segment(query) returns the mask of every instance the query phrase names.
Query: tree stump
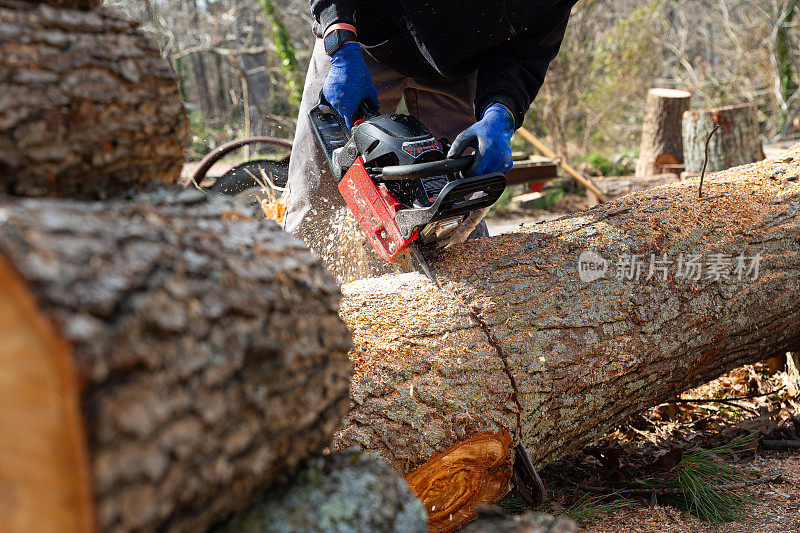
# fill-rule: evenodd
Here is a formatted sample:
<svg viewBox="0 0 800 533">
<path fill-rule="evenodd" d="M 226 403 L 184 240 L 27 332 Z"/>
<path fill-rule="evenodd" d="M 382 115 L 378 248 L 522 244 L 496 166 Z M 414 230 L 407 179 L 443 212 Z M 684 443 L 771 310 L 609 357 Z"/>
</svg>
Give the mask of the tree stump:
<svg viewBox="0 0 800 533">
<path fill-rule="evenodd" d="M 800 344 L 800 146 L 781 158 L 706 176 L 703 199 L 697 198 L 698 179 L 685 180 L 629 195 L 590 210 L 510 233 L 457 245 L 430 260 L 442 290 L 418 273 L 385 276 L 346 284 L 340 314 L 353 332 L 351 408 L 333 441 L 334 448 L 358 445 L 378 453 L 406 479 L 428 508 L 432 531 L 451 531 L 474 516 L 477 505 L 501 496 L 507 489 L 515 443 L 522 442 L 537 467 L 557 460 L 609 431 L 626 418 L 739 366 L 792 350 Z"/>
<path fill-rule="evenodd" d="M 54 0 L 48 3 L 85 8 L 79 9 L 55 7 L 46 4 L 0 0 L 0 191 L 27 196 L 69 196 L 85 198 L 105 198 L 154 179 L 175 182 L 179 177 L 187 135 L 187 120 L 173 71 L 148 38 L 118 9 L 91 6 L 96 2 L 88 0 Z"/>
<path fill-rule="evenodd" d="M 350 335 L 337 314 L 340 293 L 316 256 L 272 222 L 251 220 L 224 197 L 187 190 L 141 194 L 136 200 L 89 203 L 75 201 L 0 197 L 0 435 L 0 484 L 3 494 L 0 518 L 4 532 L 62 531 L 121 531 L 199 531 L 245 507 L 307 457 L 323 450 L 347 409 Z"/>
<path fill-rule="evenodd" d="M 745 164 L 762 160 L 764 157 L 755 106 L 748 104 L 717 108 L 686 111 L 683 116 L 683 142 L 686 173 L 701 173 L 704 164 L 706 142 L 715 125 L 720 125 L 708 144 L 708 155 L 707 172 L 714 172 Z"/>
<path fill-rule="evenodd" d="M 683 169 L 678 168 L 684 161 L 682 138 L 682 121 L 683 113 L 689 109 L 691 94 L 687 91 L 659 88 L 653 88 L 648 92 L 643 123 L 640 152 L 635 171 L 635 177 L 646 177 L 667 172 L 679 173 Z"/>
</svg>

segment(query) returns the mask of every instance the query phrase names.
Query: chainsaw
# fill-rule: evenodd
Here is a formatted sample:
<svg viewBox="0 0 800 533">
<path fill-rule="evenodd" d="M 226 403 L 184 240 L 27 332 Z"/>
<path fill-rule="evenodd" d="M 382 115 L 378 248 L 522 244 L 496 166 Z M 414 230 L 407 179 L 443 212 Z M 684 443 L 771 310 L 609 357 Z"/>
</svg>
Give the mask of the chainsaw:
<svg viewBox="0 0 800 533">
<path fill-rule="evenodd" d="M 325 154 L 340 192 L 363 232 L 378 255 L 390 263 L 406 248 L 410 251 L 428 277 L 436 281 L 421 250 L 442 243 L 469 222 L 470 214 L 488 208 L 496 202 L 506 187 L 506 178 L 501 172 L 465 178 L 461 173 L 473 164 L 473 156 L 451 158 L 445 157 L 450 144 L 445 140 L 436 140 L 429 130 L 416 118 L 403 114 L 378 114 L 370 100 L 362 100 L 354 128 L 348 128 L 342 116 L 320 94 L 320 102 L 308 112 L 317 139 Z"/>
</svg>

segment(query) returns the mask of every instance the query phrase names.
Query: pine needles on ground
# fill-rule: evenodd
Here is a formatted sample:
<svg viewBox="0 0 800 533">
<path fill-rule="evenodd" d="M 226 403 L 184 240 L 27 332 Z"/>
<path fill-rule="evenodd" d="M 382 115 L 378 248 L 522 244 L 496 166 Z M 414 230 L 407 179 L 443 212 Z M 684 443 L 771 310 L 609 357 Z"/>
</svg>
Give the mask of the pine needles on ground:
<svg viewBox="0 0 800 533">
<path fill-rule="evenodd" d="M 700 519 L 713 522 L 728 522 L 741 518 L 753 502 L 753 498 L 741 492 L 740 485 L 752 477 L 748 471 L 732 461 L 742 452 L 753 446 L 754 438 L 747 437 L 716 448 L 695 451 L 687 454 L 665 476 L 647 478 L 642 484 L 642 488 L 652 489 L 659 499 L 671 505 L 686 510 Z M 668 493 L 662 496 L 657 495 L 659 491 Z"/>
<path fill-rule="evenodd" d="M 616 499 L 621 496 L 617 493 L 595 496 L 590 497 L 588 496 L 583 497 L 561 513 L 561 515 L 572 519 L 581 526 L 586 526 L 592 523 L 605 514 L 627 508 L 635 505 L 635 502 L 627 499 Z"/>
</svg>

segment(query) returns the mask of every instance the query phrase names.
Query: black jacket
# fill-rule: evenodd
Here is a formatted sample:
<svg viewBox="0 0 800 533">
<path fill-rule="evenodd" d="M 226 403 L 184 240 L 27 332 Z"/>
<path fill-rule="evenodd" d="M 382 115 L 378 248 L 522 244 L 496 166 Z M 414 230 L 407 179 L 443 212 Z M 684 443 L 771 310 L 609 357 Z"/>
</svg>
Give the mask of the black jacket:
<svg viewBox="0 0 800 533">
<path fill-rule="evenodd" d="M 406 76 L 414 78 L 454 80 L 468 76 L 477 70 L 477 87 L 475 101 L 476 116 L 481 114 L 489 103 L 497 102 L 506 105 L 513 113 L 518 127 L 522 124 L 524 116 L 543 83 L 548 66 L 557 53 L 562 41 L 571 9 L 576 0 L 310 0 L 312 12 L 322 29 L 335 22 L 347 22 L 356 25 L 362 46 L 377 60 Z"/>
</svg>

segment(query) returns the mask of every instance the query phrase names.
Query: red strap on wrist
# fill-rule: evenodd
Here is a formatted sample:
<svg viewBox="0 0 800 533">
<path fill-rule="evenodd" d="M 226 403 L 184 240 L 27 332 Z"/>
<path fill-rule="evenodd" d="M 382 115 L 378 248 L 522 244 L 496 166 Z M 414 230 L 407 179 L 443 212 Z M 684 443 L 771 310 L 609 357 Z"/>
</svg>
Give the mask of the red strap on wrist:
<svg viewBox="0 0 800 533">
<path fill-rule="evenodd" d="M 332 31 L 339 30 L 347 30 L 351 31 L 357 35 L 357 30 L 353 25 L 345 23 L 334 23 L 328 27 L 324 33 L 323 37 L 327 37 Z"/>
</svg>

